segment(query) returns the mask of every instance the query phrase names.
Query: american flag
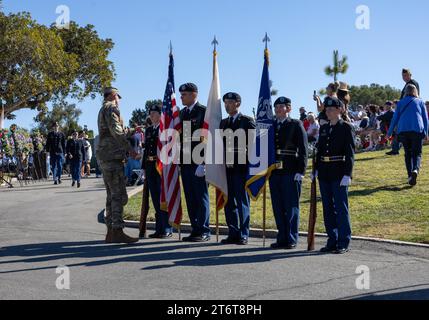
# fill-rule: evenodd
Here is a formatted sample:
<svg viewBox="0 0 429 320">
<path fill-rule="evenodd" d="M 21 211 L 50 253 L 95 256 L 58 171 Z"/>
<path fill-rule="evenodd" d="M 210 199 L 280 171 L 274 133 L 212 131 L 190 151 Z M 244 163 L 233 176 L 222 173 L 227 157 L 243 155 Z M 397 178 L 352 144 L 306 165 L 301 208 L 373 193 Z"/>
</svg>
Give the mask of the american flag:
<svg viewBox="0 0 429 320">
<path fill-rule="evenodd" d="M 170 52 L 169 74 L 163 103 L 161 120 L 160 125 L 160 138 L 158 142 L 158 170 L 161 176 L 161 208 L 169 213 L 169 221 L 171 225 L 179 229 L 182 221 L 183 214 L 181 202 L 181 190 L 179 176 L 179 154 L 180 148 L 177 147 L 178 137 L 178 133 L 181 128 L 179 107 L 177 107 L 175 94 L 174 71 L 174 60 L 172 52 Z"/>
</svg>

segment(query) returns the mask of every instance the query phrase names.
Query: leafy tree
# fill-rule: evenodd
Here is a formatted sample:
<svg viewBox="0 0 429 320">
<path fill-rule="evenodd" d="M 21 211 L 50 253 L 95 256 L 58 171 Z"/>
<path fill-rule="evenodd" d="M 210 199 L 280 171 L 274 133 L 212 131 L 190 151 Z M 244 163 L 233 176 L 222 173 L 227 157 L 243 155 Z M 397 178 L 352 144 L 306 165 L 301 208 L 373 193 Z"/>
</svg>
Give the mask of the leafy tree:
<svg viewBox="0 0 429 320">
<path fill-rule="evenodd" d="M 340 60 L 338 50 L 335 50 L 333 54 L 333 66 L 327 66 L 325 69 L 325 74 L 328 76 L 333 76 L 335 81 L 339 80 L 338 79 L 338 74 L 345 74 L 348 70 L 349 66 L 347 62 L 348 59 L 347 56 L 343 56 Z"/>
<path fill-rule="evenodd" d="M 49 27 L 39 24 L 31 18 L 30 13 L 5 14 L 0 12 L 0 66 L 0 97 L 5 103 L 5 116 L 11 118 L 15 111 L 28 108 L 37 111 L 41 114 L 48 112 L 47 102 L 57 102 L 69 97 L 80 101 L 89 96 L 93 98 L 106 86 L 110 85 L 114 78 L 114 70 L 113 63 L 108 60 L 108 56 L 114 45 L 111 39 L 101 40 L 93 26 L 80 27 L 72 21 L 69 29 L 58 29 L 53 25 Z"/>
<path fill-rule="evenodd" d="M 350 87 L 351 105 L 353 109 L 359 105 L 365 106 L 369 104 L 375 104 L 380 106 L 384 105 L 386 101 L 391 101 L 399 99 L 401 95 L 401 90 L 394 88 L 389 85 L 384 86 L 377 84 L 370 84 L 372 85 L 352 86 Z"/>
<path fill-rule="evenodd" d="M 146 120 L 150 113 L 149 111 L 153 106 L 157 106 L 162 105 L 162 101 L 158 99 L 159 100 L 150 100 L 146 101 L 145 107 L 144 109 L 140 109 L 140 108 L 133 111 L 132 114 L 131 118 L 129 122 L 129 126 L 132 127 L 134 124 L 141 125 L 145 124 Z"/>
<path fill-rule="evenodd" d="M 53 106 L 53 109 L 45 114 L 40 114 L 34 119 L 38 126 L 32 131 L 39 131 L 42 135 L 47 135 L 52 128 L 52 123 L 57 122 L 59 123 L 61 131 L 69 137 L 74 130 L 79 131 L 83 128 L 78 124 L 79 118 L 82 112 L 75 104 L 70 104 L 64 101 L 60 101 Z"/>
</svg>

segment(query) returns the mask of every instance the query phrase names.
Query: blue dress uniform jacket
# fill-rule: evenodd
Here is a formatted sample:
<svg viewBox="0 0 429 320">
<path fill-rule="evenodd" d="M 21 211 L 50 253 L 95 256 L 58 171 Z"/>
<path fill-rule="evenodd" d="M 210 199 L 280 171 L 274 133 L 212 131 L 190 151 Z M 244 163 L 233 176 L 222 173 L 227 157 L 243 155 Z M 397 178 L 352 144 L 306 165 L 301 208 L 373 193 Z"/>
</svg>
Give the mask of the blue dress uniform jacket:
<svg viewBox="0 0 429 320">
<path fill-rule="evenodd" d="M 256 124 L 252 118 L 239 114 L 235 119 L 229 118 L 222 120 L 220 126 L 221 130 L 230 130 L 237 133 L 237 130 L 243 130 L 246 135 L 246 140 L 240 143 L 239 139 L 232 136 L 224 139 L 224 145 L 225 157 L 227 153 L 231 153 L 231 157 L 226 157 L 226 160 L 235 160 L 232 162 L 227 161 L 227 167 L 228 201 L 225 207 L 226 220 L 229 228 L 229 240 L 233 241 L 248 240 L 250 232 L 250 200 L 245 188 L 249 168 L 248 157 L 248 145 L 253 141 L 250 133 L 256 128 Z"/>
<path fill-rule="evenodd" d="M 194 150 L 202 141 L 202 139 L 190 143 L 193 134 L 198 130 L 203 128 L 205 118 L 206 108 L 197 102 L 190 113 L 188 107 L 180 111 L 180 118 L 182 125 L 182 131 L 180 136 L 181 140 L 181 173 L 185 197 L 189 216 L 192 227 L 191 238 L 200 237 L 206 237 L 210 236 L 210 203 L 207 183 L 204 177 L 200 178 L 195 175 L 197 169 L 200 163 L 196 163 L 192 158 L 192 154 Z M 191 136 L 184 138 L 185 122 L 190 122 L 191 129 L 189 133 Z M 183 140 L 188 138 L 188 142 Z"/>
<path fill-rule="evenodd" d="M 284 122 L 276 121 L 274 124 L 276 137 L 275 141 L 277 168 L 272 174 L 270 178 L 270 186 L 273 211 L 278 231 L 277 244 L 281 247 L 293 246 L 297 245 L 299 238 L 300 204 L 300 199 L 302 187 L 302 182 L 295 179 L 296 174 L 305 175 L 308 159 L 308 141 L 306 132 L 301 122 L 293 119 L 287 118 Z"/>
<path fill-rule="evenodd" d="M 278 121 L 274 123 L 276 135 L 275 141 L 276 145 L 276 160 L 278 164 L 278 169 L 273 172 L 276 174 L 298 174 L 305 175 L 308 162 L 308 140 L 306 137 L 306 132 L 301 122 L 300 121 L 288 118 L 282 123 Z"/>
<path fill-rule="evenodd" d="M 145 130 L 145 139 L 144 144 L 145 148 L 144 149 L 142 165 L 142 169 L 145 170 L 150 166 L 156 167 L 156 163 L 158 158 L 158 147 L 159 129 L 159 125 L 156 129 L 153 126 L 149 127 Z"/>
<path fill-rule="evenodd" d="M 346 176 L 352 177 L 354 162 L 354 155 L 355 147 L 353 130 L 350 124 L 340 120 L 334 127 L 329 124 L 322 126 L 318 146 L 318 150 L 316 160 L 316 166 L 319 176 L 320 193 L 322 197 L 325 227 L 328 235 L 328 242 L 326 246 L 328 251 L 343 250 L 348 250 L 351 240 L 352 234 L 349 210 L 348 193 L 348 186 L 341 186 L 342 179 Z"/>
<path fill-rule="evenodd" d="M 155 128 L 152 126 L 145 130 L 145 139 L 144 143 L 145 147 L 142 163 L 142 169 L 145 170 L 148 185 L 152 200 L 153 206 L 155 210 L 156 226 L 155 231 L 156 235 L 161 236 L 172 233 L 172 229 L 169 223 L 169 217 L 167 212 L 162 210 L 160 201 L 161 189 L 161 178 L 157 169 L 159 130 L 159 126 Z"/>
<path fill-rule="evenodd" d="M 318 171 L 320 180 L 331 181 L 341 181 L 344 176 L 352 177 L 353 172 L 355 148 L 355 143 L 353 130 L 350 124 L 341 120 L 334 126 L 327 124 L 321 127 L 319 141 L 317 145 L 316 170 Z"/>
<path fill-rule="evenodd" d="M 233 163 L 227 164 L 227 171 L 232 171 L 234 172 L 247 174 L 249 166 L 248 159 L 248 150 L 249 140 L 253 139 L 249 136 L 249 130 L 255 130 L 256 126 L 255 122 L 252 118 L 239 114 L 235 120 L 231 124 L 230 118 L 227 118 L 221 121 L 220 126 L 220 130 L 227 130 L 229 129 L 235 132 L 240 129 L 246 131 L 246 141 L 245 145 L 239 145 L 238 139 L 231 139 L 234 137 L 224 138 L 224 148 L 225 156 L 229 150 L 234 153 L 234 159 Z M 239 159 L 244 157 L 245 155 L 246 163 L 239 163 Z"/>
<path fill-rule="evenodd" d="M 189 147 L 189 143 L 192 137 L 196 131 L 202 129 L 205 121 L 206 107 L 197 102 L 190 113 L 187 107 L 183 108 L 180 112 L 180 118 L 182 125 L 182 129 L 180 137 L 181 141 L 181 151 L 182 149 L 181 158 L 181 165 L 191 164 L 198 165 L 192 159 L 192 153 L 196 147 L 201 143 L 201 140 L 191 142 Z M 184 132 L 185 131 L 184 124 L 185 122 L 190 123 L 191 129 L 191 136 L 184 138 Z M 190 164 L 188 160 L 192 160 Z M 187 139 L 187 141 L 184 140 Z"/>
</svg>

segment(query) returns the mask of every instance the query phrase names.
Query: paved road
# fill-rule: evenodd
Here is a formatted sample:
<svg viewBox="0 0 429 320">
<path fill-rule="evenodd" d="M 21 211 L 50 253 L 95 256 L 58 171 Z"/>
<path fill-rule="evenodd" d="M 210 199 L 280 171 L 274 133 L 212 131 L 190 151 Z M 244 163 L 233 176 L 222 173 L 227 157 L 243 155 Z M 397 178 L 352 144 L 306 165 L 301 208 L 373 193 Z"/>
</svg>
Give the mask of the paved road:
<svg viewBox="0 0 429 320">
<path fill-rule="evenodd" d="M 213 242 L 206 245 L 192 245 L 181 243 L 174 239 L 165 242 L 145 240 L 134 246 L 106 245 L 102 242 L 106 228 L 97 222 L 104 200 L 104 191 L 101 180 L 85 180 L 80 191 L 70 188 L 69 181 L 58 187 L 48 184 L 43 184 L 10 190 L 0 188 L 0 299 L 235 299 L 263 300 L 268 299 L 429 299 L 429 248 L 415 248 L 358 241 L 353 242 L 353 252 L 344 256 L 324 255 L 307 253 L 303 243 L 297 251 L 288 252 L 263 249 L 260 239 L 253 239 L 248 247 L 220 246 Z M 356 286 L 356 269 L 363 264 L 370 269 L 370 290 L 358 290 Z M 58 266 L 68 266 L 70 270 L 70 290 L 57 290 L 56 283 Z M 137 230 L 129 230 L 130 234 L 137 235 Z M 323 244 L 319 239 L 318 246 Z"/>
</svg>

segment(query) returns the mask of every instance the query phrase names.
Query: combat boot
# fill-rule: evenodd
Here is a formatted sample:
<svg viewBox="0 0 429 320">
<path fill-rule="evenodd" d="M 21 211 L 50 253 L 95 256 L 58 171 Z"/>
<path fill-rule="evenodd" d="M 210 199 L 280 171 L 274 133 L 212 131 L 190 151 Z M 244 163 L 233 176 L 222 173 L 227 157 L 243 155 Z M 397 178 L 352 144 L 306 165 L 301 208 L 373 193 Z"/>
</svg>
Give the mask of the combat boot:
<svg viewBox="0 0 429 320">
<path fill-rule="evenodd" d="M 140 240 L 138 238 L 134 238 L 130 237 L 124 233 L 122 229 L 113 229 L 112 234 L 112 243 L 119 244 L 129 244 L 136 243 Z"/>
<path fill-rule="evenodd" d="M 112 242 L 112 237 L 113 231 L 112 227 L 107 227 L 107 231 L 106 240 L 105 239 L 106 244 L 111 244 Z"/>
</svg>

